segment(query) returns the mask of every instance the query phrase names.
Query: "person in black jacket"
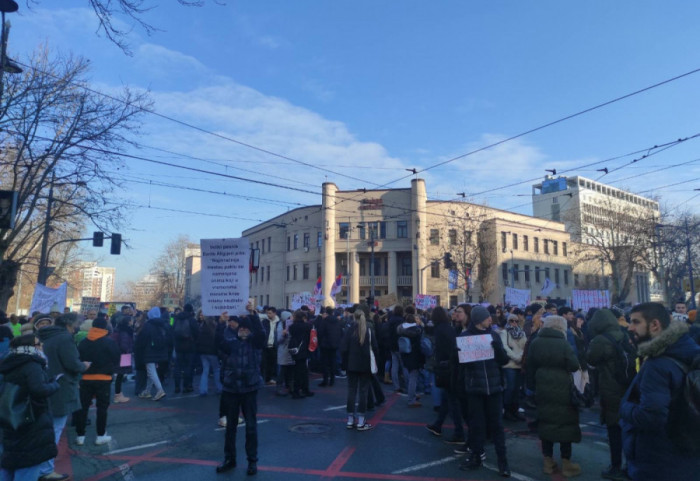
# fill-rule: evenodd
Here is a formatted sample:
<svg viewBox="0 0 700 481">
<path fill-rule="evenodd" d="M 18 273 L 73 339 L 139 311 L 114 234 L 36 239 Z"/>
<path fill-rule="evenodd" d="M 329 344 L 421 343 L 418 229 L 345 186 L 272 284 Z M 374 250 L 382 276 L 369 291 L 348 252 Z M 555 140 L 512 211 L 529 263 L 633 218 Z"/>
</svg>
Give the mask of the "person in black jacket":
<svg viewBox="0 0 700 481">
<path fill-rule="evenodd" d="M 49 379 L 46 360 L 41 352 L 41 344 L 34 334 L 27 334 L 13 339 L 10 344 L 10 351 L 0 364 L 0 373 L 5 377 L 5 381 L 19 385 L 28 395 L 31 402 L 34 415 L 34 421 L 15 430 L 3 429 L 3 449 L 1 463 L 2 479 L 10 479 L 35 480 L 39 478 L 40 467 L 43 462 L 56 457 L 58 453 L 54 437 L 53 423 L 47 398 L 60 389 L 57 381 Z"/>
<path fill-rule="evenodd" d="M 96 319 L 86 338 L 79 343 L 78 348 L 81 361 L 89 365 L 88 369 L 83 373 L 80 383 L 80 391 L 81 411 L 76 421 L 77 445 L 83 445 L 85 441 L 85 430 L 88 413 L 93 397 L 96 399 L 96 425 L 97 437 L 95 441 L 96 445 L 108 444 L 112 438 L 106 434 L 107 412 L 110 402 L 112 376 L 119 365 L 121 354 L 120 350 L 116 343 L 109 335 L 107 320 Z"/>
<path fill-rule="evenodd" d="M 323 376 L 323 380 L 319 385 L 320 387 L 333 386 L 335 381 L 336 362 L 337 352 L 343 336 L 340 320 L 334 315 L 332 307 L 326 307 L 324 311 L 325 316 L 320 324 L 318 332 Z"/>
<path fill-rule="evenodd" d="M 494 351 L 494 358 L 460 364 L 460 371 L 459 382 L 467 397 L 468 409 L 469 442 L 471 453 L 468 459 L 460 465 L 460 469 L 467 470 L 478 469 L 482 464 L 482 457 L 486 437 L 487 425 L 490 429 L 498 460 L 499 475 L 506 477 L 511 476 L 506 456 L 505 437 L 503 427 L 503 392 L 505 387 L 501 367 L 508 363 L 509 358 L 503 346 L 499 335 L 491 330 L 492 318 L 487 309 L 481 306 L 475 306 L 471 312 L 471 322 L 463 336 L 491 335 L 491 345 Z"/>
<path fill-rule="evenodd" d="M 173 338 L 171 328 L 161 316 L 161 309 L 158 307 L 154 307 L 149 310 L 147 315 L 148 320 L 144 325 L 135 342 L 135 350 L 139 359 L 142 359 L 145 365 L 148 379 L 146 389 L 137 396 L 143 399 L 151 398 L 151 391 L 154 386 L 156 389 L 156 393 L 153 397 L 154 402 L 162 399 L 165 395 L 157 370 L 159 364 L 168 364 L 173 348 Z"/>
<path fill-rule="evenodd" d="M 408 407 L 419 407 L 422 405 L 416 393 L 419 373 L 425 362 L 425 358 L 420 347 L 421 337 L 423 333 L 423 324 L 421 318 L 414 312 L 406 315 L 403 323 L 398 326 L 397 331 L 398 337 L 404 337 L 410 339 L 411 348 L 409 353 L 404 352 L 400 353 L 401 363 L 408 372 L 407 382 Z"/>
<path fill-rule="evenodd" d="M 391 379 L 394 391 L 398 393 L 402 391 L 401 386 L 401 376 L 403 376 L 404 381 L 408 379 L 408 373 L 404 367 L 401 358 L 398 346 L 398 336 L 397 332 L 398 328 L 404 321 L 404 314 L 403 307 L 399 305 L 394 307 L 392 314 L 388 320 L 389 325 L 388 330 L 390 334 L 391 369 Z"/>
<path fill-rule="evenodd" d="M 175 363 L 173 376 L 176 394 L 181 392 L 181 388 L 184 393 L 193 393 L 194 358 L 196 351 L 196 343 L 198 332 L 198 325 L 194 315 L 194 310 L 192 304 L 185 304 L 183 311 L 176 315 L 173 324 L 173 330 L 175 345 Z"/>
<path fill-rule="evenodd" d="M 201 319 L 199 326 L 199 330 L 196 341 L 196 345 L 197 353 L 200 357 L 202 362 L 202 372 L 200 380 L 199 391 L 199 396 L 206 396 L 208 392 L 208 380 L 210 372 L 212 372 L 217 394 L 221 394 L 222 388 L 220 377 L 220 373 L 219 360 L 217 356 L 218 352 L 216 337 L 217 331 L 217 321 L 211 317 L 203 316 L 200 309 L 198 315 Z"/>
<path fill-rule="evenodd" d="M 289 328 L 289 333 L 290 337 L 289 346 L 290 350 L 295 348 L 296 352 L 290 351 L 295 362 L 294 371 L 294 388 L 292 394 L 292 399 L 300 399 L 304 397 L 310 397 L 315 394 L 309 390 L 309 378 L 307 363 L 310 353 L 308 349 L 312 324 L 307 321 L 307 315 L 305 311 L 301 310 L 296 310 L 293 315 L 293 321 Z"/>
</svg>

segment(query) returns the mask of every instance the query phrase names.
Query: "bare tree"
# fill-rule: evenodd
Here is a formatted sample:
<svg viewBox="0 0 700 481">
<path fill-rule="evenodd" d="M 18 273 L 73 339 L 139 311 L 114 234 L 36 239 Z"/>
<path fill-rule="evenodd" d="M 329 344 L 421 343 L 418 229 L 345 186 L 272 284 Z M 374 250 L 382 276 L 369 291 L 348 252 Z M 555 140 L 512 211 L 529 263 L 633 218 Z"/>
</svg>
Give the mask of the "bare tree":
<svg viewBox="0 0 700 481">
<path fill-rule="evenodd" d="M 130 137 L 136 134 L 138 115 L 151 106 L 146 94 L 132 92 L 127 89 L 112 97 L 104 96 L 84 88 L 88 60 L 71 57 L 53 57 L 45 47 L 35 54 L 24 74 L 7 78 L 5 92 L 0 109 L 0 188 L 18 192 L 18 203 L 14 229 L 0 228 L 0 309 L 5 309 L 14 287 L 19 267 L 26 262 L 31 269 L 48 222 L 51 227 L 50 241 L 78 237 L 87 224 L 108 233 L 118 227 L 125 212 L 124 203 L 112 201 L 119 188 L 110 170 L 124 166 L 119 154 L 131 142 Z M 50 190 L 52 199 L 50 215 L 46 217 Z"/>
<path fill-rule="evenodd" d="M 153 263 L 151 267 L 151 274 L 159 279 L 158 290 L 157 295 L 162 299 L 165 295 L 170 296 L 175 299 L 177 303 L 181 305 L 184 299 L 185 290 L 186 250 L 192 241 L 187 235 L 181 234 L 165 246 L 163 251 Z"/>
</svg>

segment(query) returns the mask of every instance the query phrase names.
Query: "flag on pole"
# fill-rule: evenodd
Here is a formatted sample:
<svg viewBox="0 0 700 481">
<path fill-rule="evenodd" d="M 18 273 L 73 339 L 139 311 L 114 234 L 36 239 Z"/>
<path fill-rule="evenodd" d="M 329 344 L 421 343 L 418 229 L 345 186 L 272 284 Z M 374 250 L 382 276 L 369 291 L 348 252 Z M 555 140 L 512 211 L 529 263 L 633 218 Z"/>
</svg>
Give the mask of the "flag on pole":
<svg viewBox="0 0 700 481">
<path fill-rule="evenodd" d="M 545 278 L 544 284 L 543 284 L 540 295 L 544 296 L 548 296 L 554 289 L 555 288 L 555 284 L 551 282 L 549 278 Z"/>
<path fill-rule="evenodd" d="M 323 277 L 319 276 L 313 291 L 314 296 L 317 296 L 321 294 L 322 292 L 322 278 Z"/>
<path fill-rule="evenodd" d="M 338 275 L 334 283 L 331 288 L 330 296 L 334 298 L 338 292 L 339 293 L 341 291 L 342 283 L 342 275 Z"/>
</svg>

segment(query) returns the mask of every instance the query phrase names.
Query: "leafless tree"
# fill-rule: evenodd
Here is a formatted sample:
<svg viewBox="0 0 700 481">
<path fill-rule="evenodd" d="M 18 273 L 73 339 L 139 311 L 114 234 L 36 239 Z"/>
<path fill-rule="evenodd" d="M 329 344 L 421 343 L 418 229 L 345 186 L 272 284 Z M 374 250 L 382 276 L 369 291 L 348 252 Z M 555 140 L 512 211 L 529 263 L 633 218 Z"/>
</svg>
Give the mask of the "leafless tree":
<svg viewBox="0 0 700 481">
<path fill-rule="evenodd" d="M 158 295 L 161 299 L 165 296 L 172 296 L 180 306 L 184 300 L 185 288 L 186 250 L 192 242 L 188 236 L 181 234 L 165 246 L 162 252 L 153 263 L 151 267 L 151 274 L 159 279 L 157 297 Z"/>
<path fill-rule="evenodd" d="M 119 153 L 130 144 L 137 131 L 139 115 L 151 106 L 146 93 L 133 93 L 127 89 L 114 96 L 104 96 L 88 89 L 85 80 L 89 62 L 81 58 L 52 56 L 46 48 L 36 52 L 24 74 L 6 77 L 5 93 L 0 108 L 0 188 L 18 192 L 18 204 L 14 229 L 0 228 L 0 309 L 5 309 L 12 294 L 20 266 L 26 261 L 30 269 L 44 234 L 49 193 L 52 189 L 53 199 L 48 222 L 51 227 L 50 241 L 79 237 L 87 224 L 105 232 L 113 232 L 119 225 L 125 212 L 124 203 L 118 198 L 119 187 L 113 178 L 112 171 L 124 166 Z"/>
</svg>

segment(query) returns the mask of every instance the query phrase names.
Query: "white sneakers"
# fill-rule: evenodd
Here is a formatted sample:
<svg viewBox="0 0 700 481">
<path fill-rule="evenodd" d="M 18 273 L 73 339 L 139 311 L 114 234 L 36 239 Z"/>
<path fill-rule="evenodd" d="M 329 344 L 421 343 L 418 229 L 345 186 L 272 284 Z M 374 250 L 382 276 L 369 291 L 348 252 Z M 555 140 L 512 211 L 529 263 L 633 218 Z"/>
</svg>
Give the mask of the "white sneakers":
<svg viewBox="0 0 700 481">
<path fill-rule="evenodd" d="M 125 403 L 130 401 L 130 398 L 129 398 L 125 396 L 121 393 L 117 393 L 119 394 L 115 394 L 113 399 L 113 403 Z"/>
<path fill-rule="evenodd" d="M 81 446 L 83 446 L 85 442 L 85 436 L 77 436 L 75 441 L 76 445 Z"/>
<path fill-rule="evenodd" d="M 109 443 L 112 439 L 112 437 L 106 434 L 101 436 L 97 436 L 96 440 L 95 441 L 95 445 L 103 445 Z"/>
<path fill-rule="evenodd" d="M 226 427 L 227 423 L 227 419 L 226 416 L 221 416 L 218 421 L 218 425 L 221 427 Z"/>
<path fill-rule="evenodd" d="M 158 391 L 153 398 L 153 401 L 158 401 L 164 397 L 166 396 L 166 395 L 165 391 L 161 390 L 162 391 Z"/>
</svg>

